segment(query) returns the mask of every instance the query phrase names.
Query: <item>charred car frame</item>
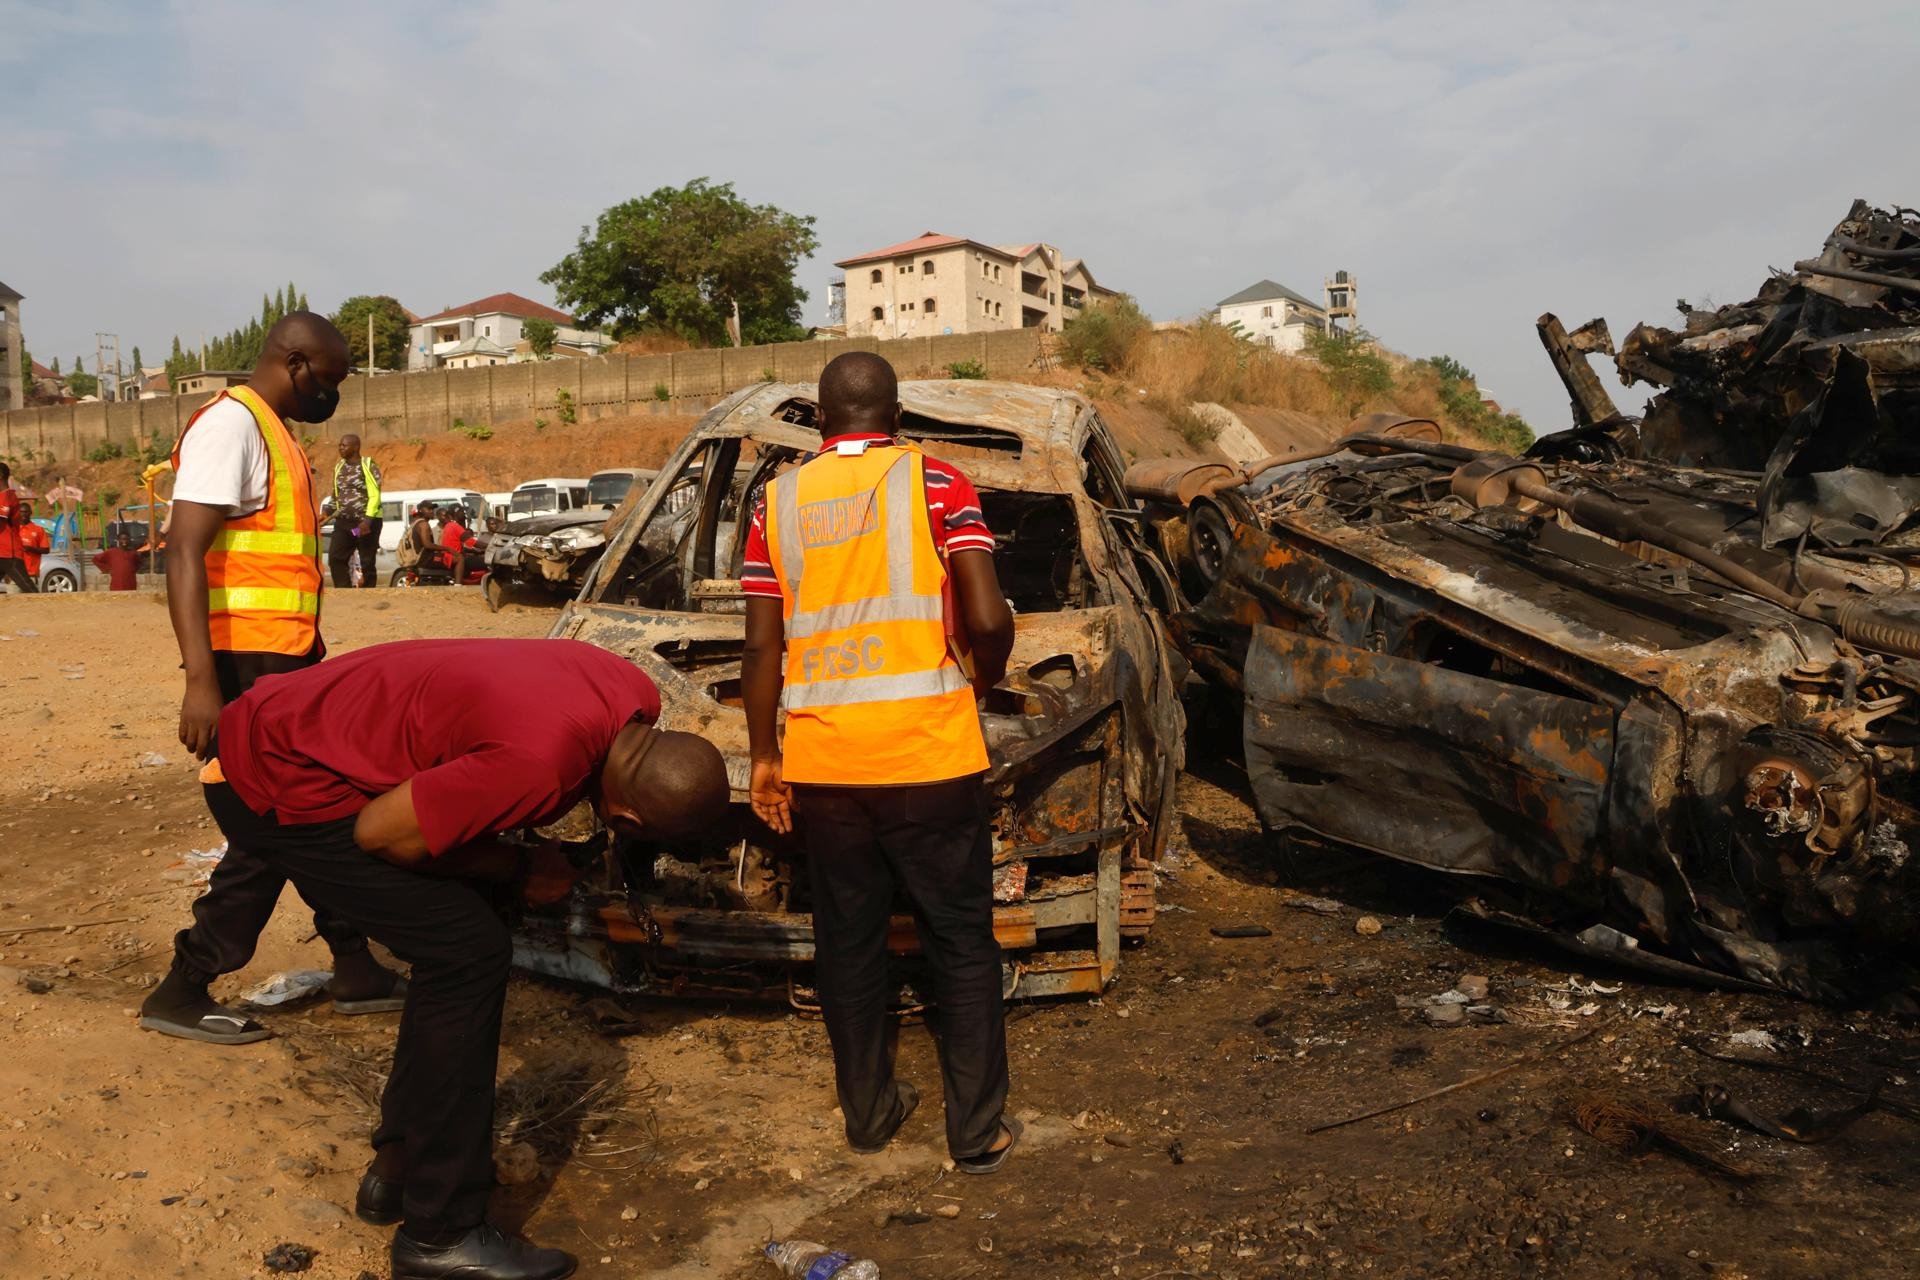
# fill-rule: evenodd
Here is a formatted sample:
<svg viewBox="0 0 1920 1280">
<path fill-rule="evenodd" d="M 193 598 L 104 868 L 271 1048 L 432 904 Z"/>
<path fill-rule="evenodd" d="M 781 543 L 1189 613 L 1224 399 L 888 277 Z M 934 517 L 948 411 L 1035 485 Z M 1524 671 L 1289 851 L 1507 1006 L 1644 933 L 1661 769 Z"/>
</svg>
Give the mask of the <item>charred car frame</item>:
<svg viewBox="0 0 1920 1280">
<path fill-rule="evenodd" d="M 1154 921 L 1154 862 L 1172 823 L 1184 723 L 1179 694 L 1187 669 L 1163 631 L 1163 611 L 1175 603 L 1174 587 L 1144 536 L 1138 504 L 1124 494 L 1122 459 L 1092 406 L 1078 395 L 1025 386 L 958 381 L 902 384 L 903 437 L 962 468 L 974 482 L 997 541 L 998 576 L 1016 611 L 1016 642 L 1007 677 L 981 708 L 991 761 L 987 782 L 993 816 L 995 924 L 1013 997 L 1098 992 L 1114 977 L 1123 938 L 1143 937 Z M 523 917 L 516 950 L 523 966 L 627 992 L 782 996 L 806 1007 L 812 944 L 804 856 L 797 842 L 765 828 L 746 804 L 749 762 L 740 688 L 745 599 L 739 579 L 746 523 L 765 484 L 820 448 L 811 386 L 764 383 L 734 394 L 706 414 L 612 536 L 584 588 L 552 630 L 626 656 L 658 682 L 664 701 L 663 726 L 698 731 L 722 748 L 734 793 L 728 826 L 704 849 L 620 843 L 588 881 Z M 890 935 L 906 1004 L 915 1001 L 913 919 L 901 913 Z"/>
</svg>

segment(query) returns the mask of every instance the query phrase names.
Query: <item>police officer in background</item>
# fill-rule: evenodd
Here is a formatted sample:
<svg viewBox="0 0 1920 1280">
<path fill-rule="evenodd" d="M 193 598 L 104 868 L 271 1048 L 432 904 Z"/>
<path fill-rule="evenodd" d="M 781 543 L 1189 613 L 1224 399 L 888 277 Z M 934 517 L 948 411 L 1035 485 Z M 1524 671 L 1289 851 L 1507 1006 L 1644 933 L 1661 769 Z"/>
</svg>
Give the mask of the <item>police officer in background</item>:
<svg viewBox="0 0 1920 1280">
<path fill-rule="evenodd" d="M 338 444 L 339 458 L 333 472 L 333 527 L 327 554 L 333 587 L 344 588 L 351 585 L 349 563 L 356 550 L 359 554 L 363 588 L 378 586 L 376 564 L 381 528 L 381 473 L 376 463 L 362 453 L 361 439 L 355 433 L 342 436 Z"/>
<path fill-rule="evenodd" d="M 919 1102 L 913 1085 L 895 1079 L 888 1026 L 889 983 L 885 943 L 896 887 L 910 902 L 923 952 L 933 971 L 949 1152 L 965 1173 L 993 1173 L 1019 1137 L 1019 1123 L 1003 1116 L 1008 1087 L 1000 951 L 992 930 L 991 841 L 982 782 L 988 759 L 974 697 L 1002 679 L 1014 637 L 1011 612 L 997 582 L 989 533 L 974 488 L 960 472 L 895 439 L 901 412 L 893 368 L 873 353 L 848 353 L 827 364 L 818 386 L 823 451 L 773 480 L 757 506 L 744 553 L 747 635 L 742 675 L 752 754 L 751 801 L 757 815 L 776 831 L 799 830 L 809 861 L 817 978 L 849 1144 L 863 1154 L 883 1149 Z M 956 660 L 952 621 L 971 637 L 972 680 Z M 776 711 L 786 708 L 785 743 L 779 741 Z"/>
</svg>

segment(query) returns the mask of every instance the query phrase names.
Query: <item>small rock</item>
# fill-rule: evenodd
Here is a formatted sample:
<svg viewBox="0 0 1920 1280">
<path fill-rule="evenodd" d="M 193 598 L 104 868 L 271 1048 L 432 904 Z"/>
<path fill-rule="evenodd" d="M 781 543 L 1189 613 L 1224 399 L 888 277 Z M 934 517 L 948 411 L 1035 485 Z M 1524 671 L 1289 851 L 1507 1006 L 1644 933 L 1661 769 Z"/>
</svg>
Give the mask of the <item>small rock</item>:
<svg viewBox="0 0 1920 1280">
<path fill-rule="evenodd" d="M 940 1204 L 934 1211 L 936 1216 L 947 1219 L 952 1219 L 960 1216 L 961 1210 L 960 1205 L 948 1202 Z"/>
<path fill-rule="evenodd" d="M 1467 998 L 1468 1002 L 1479 1002 L 1485 1000 L 1489 993 L 1490 988 L 1489 979 L 1483 975 L 1470 974 L 1462 976 L 1454 988 Z"/>
<path fill-rule="evenodd" d="M 348 1212 L 341 1206 L 331 1201 L 315 1198 L 304 1198 L 295 1202 L 293 1206 L 294 1212 L 304 1220 L 314 1225 L 323 1226 L 348 1222 Z"/>
<path fill-rule="evenodd" d="M 189 1208 L 198 1208 L 205 1207 L 208 1202 L 206 1198 L 201 1196 L 193 1196 L 185 1199 L 184 1204 Z"/>
<path fill-rule="evenodd" d="M 17 1202 L 20 1198 L 19 1193 L 9 1190 L 4 1193 L 5 1200 L 9 1202 Z"/>
<path fill-rule="evenodd" d="M 712 1179 L 708 1177 L 702 1177 L 695 1182 L 694 1187 L 695 1192 L 701 1192 L 710 1188 L 712 1184 Z"/>
<path fill-rule="evenodd" d="M 276 1169 L 302 1179 L 311 1179 L 319 1173 L 319 1167 L 316 1161 L 309 1157 L 301 1156 L 283 1155 L 275 1161 Z"/>
<path fill-rule="evenodd" d="M 1433 1003 L 1423 1008 L 1423 1015 L 1428 1024 L 1437 1027 L 1452 1027 L 1462 1025 L 1466 1020 L 1466 1010 L 1463 1004 L 1456 1003 Z"/>
<path fill-rule="evenodd" d="M 1368 915 L 1364 915 L 1357 918 L 1354 925 L 1354 932 L 1358 935 L 1367 937 L 1378 935 L 1382 930 L 1381 922 L 1375 917 Z"/>
<path fill-rule="evenodd" d="M 99 1231 L 103 1229 L 104 1224 L 95 1220 L 85 1219 L 74 1219 L 71 1225 L 86 1231 Z"/>
<path fill-rule="evenodd" d="M 1134 1140 L 1128 1135 L 1122 1132 L 1115 1131 L 1104 1134 L 1104 1139 L 1107 1144 L 1119 1148 L 1131 1148 Z"/>
<path fill-rule="evenodd" d="M 875 1230 L 883 1230 L 891 1223 L 893 1216 L 890 1211 L 879 1211 L 872 1216 L 871 1224 Z"/>
<path fill-rule="evenodd" d="M 620 1212 L 620 1218 L 624 1221 L 635 1221 L 639 1215 L 637 1208 L 630 1206 L 625 1206 Z"/>
<path fill-rule="evenodd" d="M 803 1181 L 805 1176 L 802 1170 L 797 1167 L 791 1167 L 787 1170 L 787 1174 L 790 1180 L 797 1182 Z"/>
<path fill-rule="evenodd" d="M 496 1151 L 494 1159 L 497 1180 L 503 1185 L 521 1185 L 535 1181 L 540 1175 L 539 1155 L 529 1143 L 518 1142 Z"/>
<path fill-rule="evenodd" d="M 310 1247 L 283 1241 L 263 1256 L 263 1263 L 269 1271 L 281 1273 L 305 1272 L 310 1268 L 317 1251 Z"/>
<path fill-rule="evenodd" d="M 54 985 L 46 979 L 29 976 L 21 979 L 21 986 L 29 993 L 39 995 L 51 992 Z"/>
</svg>

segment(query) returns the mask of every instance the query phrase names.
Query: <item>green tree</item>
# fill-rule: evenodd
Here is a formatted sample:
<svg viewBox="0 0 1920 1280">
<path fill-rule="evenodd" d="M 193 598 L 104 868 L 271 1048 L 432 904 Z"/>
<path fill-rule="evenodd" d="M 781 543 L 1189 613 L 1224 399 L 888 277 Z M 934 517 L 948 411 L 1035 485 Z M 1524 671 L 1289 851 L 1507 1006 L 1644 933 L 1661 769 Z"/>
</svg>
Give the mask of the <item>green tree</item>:
<svg viewBox="0 0 1920 1280">
<path fill-rule="evenodd" d="M 70 393 L 78 398 L 97 394 L 99 389 L 98 379 L 95 375 L 86 373 L 84 369 L 82 359 L 77 357 L 74 362 L 72 371 L 66 379 L 66 385 Z"/>
<path fill-rule="evenodd" d="M 522 333 L 528 342 L 531 351 L 537 358 L 544 360 L 550 357 L 557 337 L 557 326 L 554 322 L 540 318 L 530 318 L 522 323 Z"/>
<path fill-rule="evenodd" d="M 1112 372 L 1123 370 L 1152 331 L 1151 321 L 1128 294 L 1091 303 L 1064 324 L 1061 336 L 1061 352 L 1065 359 L 1078 366 Z"/>
<path fill-rule="evenodd" d="M 393 297 L 385 295 L 357 295 L 347 299 L 330 318 L 346 337 L 354 364 L 360 368 L 401 369 L 405 367 L 409 337 L 409 324 L 405 310 Z M 370 363 L 367 354 L 367 328 L 370 315 L 373 321 L 373 357 Z"/>
<path fill-rule="evenodd" d="M 1449 421 L 1456 429 L 1479 438 L 1489 444 L 1516 452 L 1523 450 L 1534 442 L 1533 431 L 1519 415 L 1500 412 L 1483 400 L 1473 374 L 1463 363 L 1449 356 L 1440 355 L 1425 358 L 1418 362 L 1434 371 L 1439 384 L 1439 396 Z"/>
<path fill-rule="evenodd" d="M 680 188 L 662 187 L 645 198 L 629 200 L 603 211 L 594 228 L 582 228 L 576 248 L 540 278 L 554 287 L 560 304 L 594 326 L 611 324 L 616 337 L 649 327 L 671 330 L 693 342 L 717 346 L 726 340 L 726 322 L 734 305 L 739 307 L 743 342 L 758 343 L 802 338 L 801 305 L 809 295 L 794 281 L 798 262 L 817 248 L 813 217 L 794 215 L 771 205 L 750 205 L 736 195 L 731 183 L 712 184 L 700 177 Z"/>
<path fill-rule="evenodd" d="M 142 359 L 139 347 L 135 345 L 132 350 L 132 366 L 134 380 L 139 381 L 142 377 Z"/>
<path fill-rule="evenodd" d="M 57 357 L 53 361 L 51 367 L 51 371 L 57 379 L 60 375 L 60 363 Z"/>
<path fill-rule="evenodd" d="M 1390 392 L 1394 386 L 1392 368 L 1378 350 L 1373 337 L 1358 328 L 1346 331 L 1310 329 L 1306 337 L 1305 351 L 1320 364 L 1324 377 L 1348 416 L 1356 415 L 1369 399 Z"/>
</svg>

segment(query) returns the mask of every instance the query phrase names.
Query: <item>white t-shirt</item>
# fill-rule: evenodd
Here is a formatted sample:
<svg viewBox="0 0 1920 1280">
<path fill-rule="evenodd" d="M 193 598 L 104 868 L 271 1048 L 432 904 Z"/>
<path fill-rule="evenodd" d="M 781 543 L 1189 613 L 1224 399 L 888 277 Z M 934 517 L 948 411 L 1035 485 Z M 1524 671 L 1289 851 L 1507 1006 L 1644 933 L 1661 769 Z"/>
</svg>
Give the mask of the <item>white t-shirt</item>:
<svg viewBox="0 0 1920 1280">
<path fill-rule="evenodd" d="M 228 517 L 246 516 L 263 508 L 268 500 L 270 469 L 266 445 L 250 411 L 241 403 L 231 397 L 218 401 L 200 415 L 182 441 L 172 500 L 188 501 L 222 509 Z"/>
</svg>

